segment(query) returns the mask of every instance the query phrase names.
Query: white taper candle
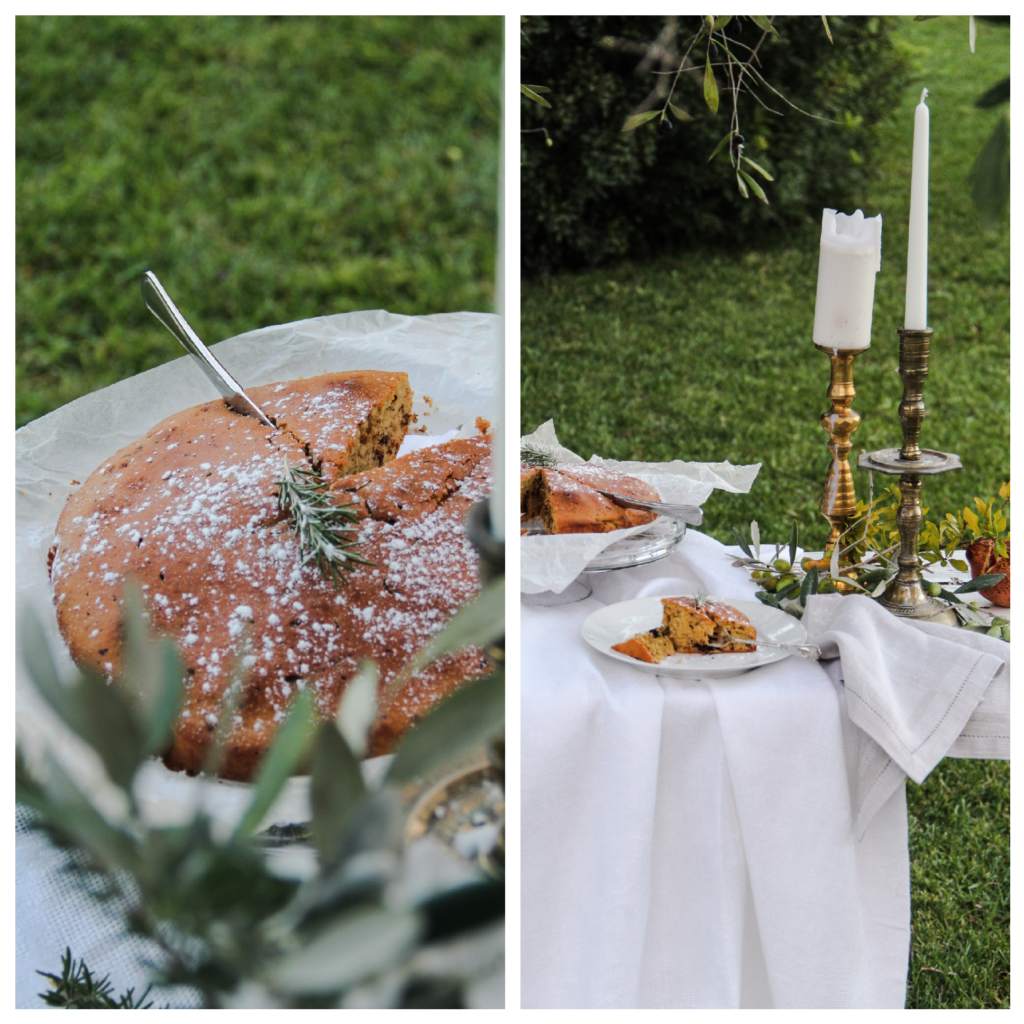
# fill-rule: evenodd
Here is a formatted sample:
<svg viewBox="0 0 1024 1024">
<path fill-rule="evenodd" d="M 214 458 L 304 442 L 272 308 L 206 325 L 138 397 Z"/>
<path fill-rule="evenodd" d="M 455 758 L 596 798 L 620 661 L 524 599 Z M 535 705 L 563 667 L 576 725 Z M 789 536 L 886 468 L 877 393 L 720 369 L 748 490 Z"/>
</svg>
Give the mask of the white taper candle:
<svg viewBox="0 0 1024 1024">
<path fill-rule="evenodd" d="M 905 329 L 927 329 L 928 217 L 929 167 L 929 109 L 925 101 L 929 91 L 925 88 L 915 112 L 912 173 L 906 284 Z"/>
</svg>

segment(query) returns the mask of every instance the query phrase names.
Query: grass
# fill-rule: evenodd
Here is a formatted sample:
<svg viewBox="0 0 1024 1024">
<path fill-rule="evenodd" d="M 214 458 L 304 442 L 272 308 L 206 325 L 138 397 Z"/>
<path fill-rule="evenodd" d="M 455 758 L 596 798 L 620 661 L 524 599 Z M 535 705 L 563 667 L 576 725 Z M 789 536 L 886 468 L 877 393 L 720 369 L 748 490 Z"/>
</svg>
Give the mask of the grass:
<svg viewBox="0 0 1024 1024">
<path fill-rule="evenodd" d="M 828 360 L 811 345 L 818 249 L 816 230 L 739 252 L 697 250 L 665 254 L 655 261 L 525 281 L 522 292 L 522 420 L 524 433 L 553 417 L 562 443 L 582 454 L 626 459 L 761 462 L 763 467 L 749 496 L 715 493 L 705 505 L 707 532 L 732 544 L 732 527 L 758 520 L 763 538 L 788 538 L 794 517 L 808 548 L 822 545 L 829 526 L 817 511 L 829 458 L 818 417 L 827 408 Z M 986 235 L 978 227 L 965 178 L 1001 112 L 974 110 L 974 100 L 1009 72 L 1009 30 L 981 23 L 976 54 L 969 53 L 965 17 L 901 23 L 901 42 L 912 48 L 921 71 L 884 127 L 883 162 L 874 187 L 860 204 L 867 216 L 883 212 L 882 268 L 877 279 L 872 348 L 854 364 L 860 427 L 853 437 L 855 451 L 899 445 L 896 327 L 902 326 L 913 114 L 923 84 L 931 91 L 931 170 L 929 320 L 934 329 L 922 445 L 962 455 L 963 471 L 927 479 L 922 497 L 934 515 L 967 503 L 973 495 L 992 496 L 1009 476 L 1009 230 Z M 1009 1007 L 1009 763 L 947 760 L 920 786 L 908 784 L 913 905 L 909 1007 Z M 867 497 L 867 475 L 854 470 L 859 495 Z"/>
<path fill-rule="evenodd" d="M 493 309 L 503 23 L 500 17 L 373 17 L 349 18 L 273 17 L 158 18 L 154 17 L 16 18 L 16 426 L 85 393 L 181 355 L 180 349 L 142 304 L 137 279 L 146 268 L 154 271 L 208 344 L 261 326 L 351 310 L 381 308 L 408 314 Z"/>
<path fill-rule="evenodd" d="M 1010 927 L 1009 764 L 1005 762 L 946 759 L 920 787 L 909 782 L 907 789 L 910 830 L 912 909 L 912 946 L 908 977 L 908 1008 L 1010 1008 Z"/>
</svg>

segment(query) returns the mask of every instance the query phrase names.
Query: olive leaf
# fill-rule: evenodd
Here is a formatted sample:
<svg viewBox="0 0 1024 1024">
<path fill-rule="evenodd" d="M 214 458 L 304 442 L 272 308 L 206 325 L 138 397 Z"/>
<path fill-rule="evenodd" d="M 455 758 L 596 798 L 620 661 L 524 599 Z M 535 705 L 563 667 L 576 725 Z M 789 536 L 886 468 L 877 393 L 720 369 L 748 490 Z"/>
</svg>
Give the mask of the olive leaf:
<svg viewBox="0 0 1024 1024">
<path fill-rule="evenodd" d="M 157 752 L 168 745 L 183 696 L 184 667 L 172 641 L 165 637 L 152 636 L 148 629 L 141 588 L 130 579 L 125 586 L 124 609 L 125 650 L 120 685 L 122 690 L 135 705 L 134 710 L 145 731 L 147 753 Z"/>
<path fill-rule="evenodd" d="M 818 572 L 817 568 L 811 568 L 805 576 L 801 584 L 800 591 L 800 602 L 806 605 L 807 597 L 818 593 Z"/>
<path fill-rule="evenodd" d="M 547 92 L 551 90 L 541 87 L 533 87 L 521 84 L 521 91 L 523 95 L 544 107 L 551 109 L 551 104 L 537 92 L 539 91 Z"/>
<path fill-rule="evenodd" d="M 734 132 L 730 132 L 722 138 L 716 146 L 708 158 L 708 162 L 711 162 L 723 149 L 729 142 L 735 133 Z"/>
<path fill-rule="evenodd" d="M 499 670 L 457 691 L 417 724 L 402 740 L 388 774 L 389 782 L 404 782 L 423 775 L 439 765 L 496 736 L 503 729 L 505 691 L 503 671 Z"/>
<path fill-rule="evenodd" d="M 108 775 L 118 786 L 127 791 L 138 766 L 148 753 L 145 734 L 122 691 L 92 673 L 82 674 L 70 685 L 64 685 L 60 680 L 40 623 L 34 612 L 30 608 L 22 616 L 20 635 L 21 654 L 29 675 L 39 692 L 62 720 L 98 754 Z"/>
<path fill-rule="evenodd" d="M 504 633 L 504 611 L 505 589 L 504 576 L 489 583 L 475 600 L 461 608 L 440 633 L 436 634 L 413 661 L 414 670 L 422 667 L 443 655 L 470 645 L 485 647 L 500 638 Z"/>
<path fill-rule="evenodd" d="M 345 832 L 354 812 L 366 793 L 358 760 L 336 726 L 327 721 L 319 729 L 313 746 L 310 794 L 313 817 L 311 824 L 311 839 L 318 853 L 321 864 L 329 864 L 334 860 L 341 847 Z"/>
<path fill-rule="evenodd" d="M 758 522 L 755 520 L 751 522 L 750 528 L 750 532 L 754 556 L 758 561 L 761 557 L 760 546 L 760 536 Z"/>
<path fill-rule="evenodd" d="M 741 159 L 761 174 L 767 181 L 772 182 L 774 179 L 771 174 L 753 160 L 744 154 Z"/>
<path fill-rule="evenodd" d="M 739 167 L 738 172 L 754 192 L 757 197 L 767 205 L 769 202 L 762 188 L 749 173 Z"/>
<path fill-rule="evenodd" d="M 984 93 L 975 103 L 975 107 L 981 109 L 992 108 L 1010 100 L 1010 78 L 1007 77 L 1001 81 Z"/>
<path fill-rule="evenodd" d="M 263 756 L 255 780 L 254 790 L 247 809 L 235 829 L 231 839 L 237 841 L 252 835 L 268 812 L 284 786 L 306 756 L 312 738 L 314 709 L 312 691 L 306 687 L 295 699 L 287 717 L 278 730 L 270 748 Z"/>
<path fill-rule="evenodd" d="M 380 907 L 357 907 L 339 915 L 307 944 L 269 965 L 266 971 L 267 982 L 274 990 L 295 995 L 326 995 L 340 992 L 372 974 L 383 973 L 398 963 L 416 943 L 423 926 L 421 915 L 413 911 L 393 911 Z"/>
<path fill-rule="evenodd" d="M 661 111 L 657 109 L 631 115 L 624 123 L 621 132 L 628 132 L 649 121 L 660 115 Z"/>
<path fill-rule="evenodd" d="M 976 161 L 970 175 L 971 193 L 982 225 L 987 231 L 998 227 L 1008 204 L 1010 191 L 1010 147 L 1008 119 L 1004 113 L 997 123 Z"/>
<path fill-rule="evenodd" d="M 335 721 L 338 730 L 350 749 L 359 756 L 363 755 L 367 746 L 368 735 L 377 713 L 378 673 L 373 661 L 365 660 L 361 663 L 358 673 L 346 686 L 341 699 Z"/>
<path fill-rule="evenodd" d="M 770 19 L 765 16 L 748 16 L 755 25 L 764 31 L 776 36 L 778 36 L 778 32 L 774 27 Z"/>
<path fill-rule="evenodd" d="M 998 573 L 996 574 L 983 574 L 963 584 L 956 589 L 955 593 L 959 594 L 968 593 L 984 590 L 994 586 L 1002 582 L 1005 578 L 1005 574 Z"/>
<path fill-rule="evenodd" d="M 822 19 L 826 34 L 829 40 L 829 42 L 834 44 L 828 23 L 828 17 L 823 15 Z"/>
<path fill-rule="evenodd" d="M 733 533 L 738 545 L 740 548 L 748 558 L 753 558 L 753 556 L 750 548 L 741 532 L 735 527 L 733 527 Z"/>
<path fill-rule="evenodd" d="M 704 96 L 708 106 L 712 113 L 717 113 L 719 102 L 719 96 L 717 84 L 711 64 L 710 53 L 710 49 L 707 54 L 704 78 Z"/>
<path fill-rule="evenodd" d="M 683 121 L 692 120 L 692 116 L 685 110 L 681 107 L 674 103 L 670 102 L 668 104 L 669 108 L 679 121 Z"/>
</svg>

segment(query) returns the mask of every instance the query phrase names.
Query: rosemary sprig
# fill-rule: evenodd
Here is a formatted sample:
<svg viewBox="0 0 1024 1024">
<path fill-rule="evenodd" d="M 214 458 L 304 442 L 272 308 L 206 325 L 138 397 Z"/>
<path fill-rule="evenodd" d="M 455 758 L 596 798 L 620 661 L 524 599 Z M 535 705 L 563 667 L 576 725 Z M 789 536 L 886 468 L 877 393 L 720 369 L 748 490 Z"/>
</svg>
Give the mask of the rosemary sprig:
<svg viewBox="0 0 1024 1024">
<path fill-rule="evenodd" d="M 40 971 L 35 972 L 50 980 L 51 990 L 38 995 L 48 1005 L 62 1008 L 111 1009 L 116 1008 L 152 1009 L 153 1002 L 145 1002 L 150 990 L 148 986 L 139 998 L 134 996 L 134 989 L 130 989 L 115 1000 L 108 975 L 98 980 L 91 973 L 83 960 L 75 961 L 68 947 L 62 959 L 61 975 Z"/>
<path fill-rule="evenodd" d="M 293 468 L 285 462 L 283 478 L 277 481 L 278 493 L 278 506 L 281 511 L 289 510 L 302 555 L 303 564 L 315 563 L 325 578 L 331 579 L 336 591 L 339 579 L 344 583 L 356 564 L 371 566 L 375 564 L 364 559 L 356 552 L 357 507 L 354 503 L 338 504 L 329 500 L 327 484 L 313 468 Z"/>
<path fill-rule="evenodd" d="M 556 465 L 557 460 L 551 450 L 543 446 L 530 442 L 521 443 L 520 457 L 523 464 L 541 467 L 550 467 Z"/>
</svg>

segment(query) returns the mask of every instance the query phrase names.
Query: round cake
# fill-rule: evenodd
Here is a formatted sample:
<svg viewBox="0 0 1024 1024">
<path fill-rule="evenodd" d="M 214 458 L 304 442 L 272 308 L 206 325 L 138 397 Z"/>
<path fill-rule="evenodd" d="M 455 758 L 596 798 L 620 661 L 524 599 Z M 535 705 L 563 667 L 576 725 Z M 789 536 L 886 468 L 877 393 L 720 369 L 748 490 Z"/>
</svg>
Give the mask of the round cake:
<svg viewBox="0 0 1024 1024">
<path fill-rule="evenodd" d="M 226 688 L 237 675 L 244 681 L 220 775 L 247 781 L 298 691 L 311 687 L 319 713 L 331 717 L 364 658 L 378 665 L 380 691 L 478 590 L 477 557 L 462 528 L 465 514 L 489 492 L 489 439 L 481 437 L 425 448 L 395 459 L 411 419 L 411 394 L 405 374 L 359 371 L 252 388 L 249 394 L 277 423 L 273 430 L 215 400 L 172 416 L 101 465 L 69 500 L 58 522 L 51 572 L 58 623 L 77 664 L 117 677 L 121 663 L 123 587 L 129 578 L 141 586 L 151 628 L 176 640 L 187 674 L 184 702 L 165 761 L 170 768 L 198 772 L 217 728 Z M 315 468 L 331 486 L 331 500 L 352 506 L 358 520 L 357 553 L 372 565 L 358 565 L 336 586 L 303 557 L 288 512 L 278 509 L 278 485 L 287 464 L 293 468 Z M 380 713 L 371 733 L 369 754 L 384 753 L 409 726 L 463 682 L 482 675 L 491 667 L 481 651 L 466 648 L 421 670 Z"/>
<path fill-rule="evenodd" d="M 659 501 L 660 497 L 655 489 L 641 480 L 607 467 L 590 463 L 557 463 L 552 466 L 538 466 L 523 464 L 521 468 L 521 517 L 523 521 L 539 519 L 549 534 L 582 533 L 597 533 L 647 524 L 657 518 L 657 513 L 620 506 L 600 492 L 609 491 L 630 498 Z"/>
</svg>

